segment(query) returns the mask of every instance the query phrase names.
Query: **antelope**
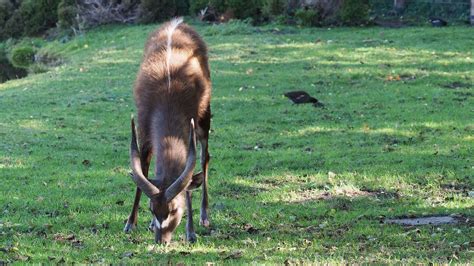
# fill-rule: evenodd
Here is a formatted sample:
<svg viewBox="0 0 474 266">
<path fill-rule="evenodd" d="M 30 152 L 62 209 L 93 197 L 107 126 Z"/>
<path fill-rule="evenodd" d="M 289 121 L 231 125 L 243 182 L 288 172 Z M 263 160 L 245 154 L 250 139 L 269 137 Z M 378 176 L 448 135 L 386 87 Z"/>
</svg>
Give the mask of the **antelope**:
<svg viewBox="0 0 474 266">
<path fill-rule="evenodd" d="M 143 60 L 138 72 L 133 91 L 137 112 L 138 128 L 132 115 L 131 122 L 131 143 L 130 150 L 131 176 L 137 187 L 133 206 L 124 229 L 126 234 L 136 228 L 139 203 L 142 191 L 150 200 L 149 207 L 152 214 L 152 220 L 149 227 L 155 234 L 155 243 L 170 243 L 173 232 L 180 223 L 185 209 L 187 213 L 186 228 L 186 241 L 195 242 L 196 238 L 193 224 L 191 198 L 193 189 L 202 186 L 202 199 L 200 211 L 200 224 L 209 228 L 207 183 L 209 162 L 208 143 L 211 115 L 210 103 L 211 93 L 211 84 L 206 45 L 199 35 L 189 26 L 182 22 L 182 18 L 176 18 L 165 24 L 150 35 L 145 45 Z M 201 143 L 201 172 L 193 175 L 196 161 L 196 139 Z M 156 158 L 154 178 L 149 180 L 148 173 L 153 154 Z"/>
</svg>

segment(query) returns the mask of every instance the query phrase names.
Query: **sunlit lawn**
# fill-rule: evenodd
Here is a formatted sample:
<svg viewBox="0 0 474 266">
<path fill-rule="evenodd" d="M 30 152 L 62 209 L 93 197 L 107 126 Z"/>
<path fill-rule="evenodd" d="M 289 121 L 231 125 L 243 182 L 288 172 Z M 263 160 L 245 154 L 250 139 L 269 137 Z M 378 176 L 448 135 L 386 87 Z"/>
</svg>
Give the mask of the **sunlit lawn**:
<svg viewBox="0 0 474 266">
<path fill-rule="evenodd" d="M 47 72 L 0 84 L 0 263 L 20 261 L 36 262 L 177 263 L 233 262 L 237 263 L 332 262 L 424 263 L 473 262 L 473 198 L 468 193 L 474 190 L 474 100 L 474 29 L 466 27 L 390 29 L 378 28 L 303 29 L 269 26 L 255 29 L 238 23 L 224 26 L 195 25 L 209 45 L 213 84 L 210 181 L 211 231 L 198 227 L 198 243 L 191 245 L 184 242 L 184 220 L 169 247 L 154 246 L 152 233 L 146 231 L 150 216 L 143 199 L 138 230 L 128 236 L 121 231 L 131 208 L 135 188 L 128 174 L 129 117 L 135 111 L 131 91 L 147 34 L 157 26 L 111 26 L 92 31 L 63 44 L 59 42 L 43 43 L 42 51 L 61 55 L 66 63 Z M 383 224 L 383 218 L 425 216 L 453 215 L 462 222 L 456 225 L 407 227 Z M 326 105 L 325 109 L 309 105 L 292 105 L 282 94 L 292 90 L 305 90 Z M 198 220 L 200 191 L 194 195 L 195 224 Z"/>
</svg>

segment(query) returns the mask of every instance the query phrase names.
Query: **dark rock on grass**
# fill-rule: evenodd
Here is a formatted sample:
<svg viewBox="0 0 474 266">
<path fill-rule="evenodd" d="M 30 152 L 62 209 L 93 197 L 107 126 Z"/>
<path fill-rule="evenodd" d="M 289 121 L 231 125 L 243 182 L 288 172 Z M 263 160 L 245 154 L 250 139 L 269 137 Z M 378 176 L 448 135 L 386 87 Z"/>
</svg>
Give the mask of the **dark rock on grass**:
<svg viewBox="0 0 474 266">
<path fill-rule="evenodd" d="M 473 85 L 466 83 L 464 83 L 457 81 L 454 82 L 442 85 L 441 86 L 447 89 L 454 89 L 471 88 L 472 86 Z"/>
<path fill-rule="evenodd" d="M 303 91 L 292 91 L 284 94 L 284 96 L 285 96 L 291 100 L 294 104 L 299 104 L 312 103 L 314 107 L 324 107 L 324 103 L 323 105 L 320 101 L 313 97 L 308 94 L 307 92 Z"/>
<path fill-rule="evenodd" d="M 430 18 L 430 20 L 429 20 L 431 23 L 433 27 L 444 27 L 448 25 L 447 21 L 444 20 L 440 18 Z"/>
</svg>

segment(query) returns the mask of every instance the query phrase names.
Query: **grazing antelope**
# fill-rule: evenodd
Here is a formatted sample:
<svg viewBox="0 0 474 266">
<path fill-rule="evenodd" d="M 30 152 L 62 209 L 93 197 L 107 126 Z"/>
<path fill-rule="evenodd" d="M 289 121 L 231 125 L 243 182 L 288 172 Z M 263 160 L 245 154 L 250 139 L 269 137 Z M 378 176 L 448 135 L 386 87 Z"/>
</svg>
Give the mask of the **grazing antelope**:
<svg viewBox="0 0 474 266">
<path fill-rule="evenodd" d="M 196 239 L 192 220 L 191 190 L 202 185 L 202 200 L 200 214 L 200 222 L 204 227 L 209 227 L 207 180 L 209 160 L 208 142 L 211 114 L 210 104 L 211 92 L 211 84 L 206 45 L 199 35 L 180 18 L 170 21 L 151 34 L 145 46 L 143 60 L 138 73 L 133 91 L 137 110 L 138 127 L 136 130 L 133 116 L 131 120 L 131 141 L 130 156 L 133 180 L 137 186 L 133 208 L 123 231 L 129 232 L 137 225 L 137 215 L 140 198 L 142 192 L 151 199 L 149 207 L 153 217 L 149 228 L 155 232 L 155 243 L 169 243 L 175 229 L 179 224 L 185 209 L 187 212 L 186 239 L 193 243 Z M 201 164 L 202 172 L 193 175 L 196 161 L 196 137 L 201 145 Z M 148 171 L 153 154 L 156 158 L 154 179 L 148 179 Z"/>
</svg>

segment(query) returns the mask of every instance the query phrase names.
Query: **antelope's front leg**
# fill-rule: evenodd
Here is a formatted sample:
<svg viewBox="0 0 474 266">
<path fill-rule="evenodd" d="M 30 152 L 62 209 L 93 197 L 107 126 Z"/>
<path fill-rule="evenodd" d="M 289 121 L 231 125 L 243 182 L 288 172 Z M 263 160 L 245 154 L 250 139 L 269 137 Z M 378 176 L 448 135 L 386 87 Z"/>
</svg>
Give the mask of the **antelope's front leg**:
<svg viewBox="0 0 474 266">
<path fill-rule="evenodd" d="M 201 141 L 201 165 L 203 174 L 202 191 L 202 199 L 200 213 L 200 224 L 207 228 L 207 227 L 211 226 L 210 225 L 208 214 L 208 196 L 207 185 L 208 169 L 210 158 L 208 151 L 208 141 L 209 140 L 205 139 Z"/>
<path fill-rule="evenodd" d="M 124 230 L 125 233 L 129 233 L 136 227 L 138 218 L 138 212 L 139 204 L 141 196 L 141 191 L 137 186 L 136 191 L 134 202 L 131 213 L 127 220 L 127 222 L 123 230 Z"/>
<path fill-rule="evenodd" d="M 190 191 L 186 191 L 186 204 L 187 212 L 186 231 L 186 240 L 191 243 L 192 243 L 196 242 L 197 238 L 194 229 L 193 220 L 192 201 L 192 192 Z"/>
<path fill-rule="evenodd" d="M 123 230 L 124 230 L 125 233 L 129 233 L 136 227 L 138 218 L 138 212 L 140 200 L 142 192 L 139 187 L 137 187 L 134 201 L 131 213 L 128 218 L 125 226 Z M 141 158 L 142 165 L 141 165 L 143 173 L 144 173 L 147 178 L 148 176 L 148 172 L 151 159 L 151 150 L 149 146 L 147 145 L 142 145 L 142 149 L 143 151 L 140 156 Z"/>
</svg>

